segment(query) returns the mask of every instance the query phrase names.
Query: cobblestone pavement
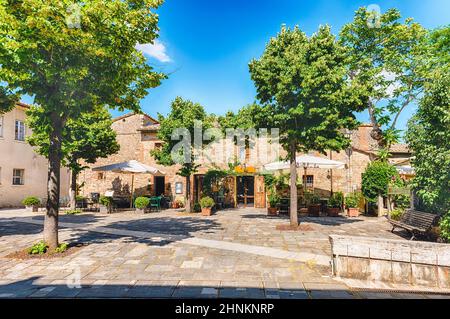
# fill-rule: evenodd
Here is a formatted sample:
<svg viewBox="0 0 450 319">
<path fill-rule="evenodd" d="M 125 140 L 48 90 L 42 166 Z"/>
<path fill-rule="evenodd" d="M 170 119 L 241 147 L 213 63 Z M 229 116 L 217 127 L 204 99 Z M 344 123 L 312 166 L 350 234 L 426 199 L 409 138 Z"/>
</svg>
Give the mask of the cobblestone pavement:
<svg viewBox="0 0 450 319">
<path fill-rule="evenodd" d="M 319 298 L 404 298 L 408 297 L 427 298 L 447 297 L 424 294 L 379 293 L 356 291 L 330 277 L 329 257 L 330 253 L 328 234 L 345 234 L 389 238 L 400 238 L 398 234 L 392 234 L 386 221 L 376 218 L 362 217 L 354 219 L 340 218 L 303 218 L 302 222 L 310 227 L 310 231 L 277 231 L 276 226 L 290 222 L 285 218 L 268 218 L 263 210 L 253 209 L 222 211 L 210 217 L 203 217 L 196 214 L 189 215 L 172 210 L 142 215 L 129 212 L 107 215 L 86 213 L 74 216 L 60 215 L 60 241 L 87 243 L 88 245 L 71 255 L 62 258 L 22 260 L 4 258 L 10 253 L 27 247 L 41 239 L 43 213 L 29 213 L 22 210 L 0 210 L 0 298 L 18 298 L 22 297 L 41 298 L 98 298 L 116 297 L 147 298 L 290 298 L 300 299 Z"/>
</svg>

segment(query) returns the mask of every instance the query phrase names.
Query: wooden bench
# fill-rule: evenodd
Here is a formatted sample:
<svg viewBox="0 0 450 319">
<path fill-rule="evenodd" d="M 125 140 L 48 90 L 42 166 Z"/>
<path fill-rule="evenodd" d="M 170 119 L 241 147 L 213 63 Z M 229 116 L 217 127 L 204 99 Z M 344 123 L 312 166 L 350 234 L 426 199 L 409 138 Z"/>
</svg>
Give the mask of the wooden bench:
<svg viewBox="0 0 450 319">
<path fill-rule="evenodd" d="M 394 232 L 395 228 L 401 228 L 406 230 L 412 235 L 410 239 L 411 240 L 415 239 L 417 235 L 427 235 L 433 226 L 436 220 L 440 216 L 436 214 L 419 211 L 412 209 L 407 209 L 399 221 L 392 220 L 388 216 L 388 221 L 392 224 L 393 228 L 392 228 L 391 232 Z"/>
</svg>

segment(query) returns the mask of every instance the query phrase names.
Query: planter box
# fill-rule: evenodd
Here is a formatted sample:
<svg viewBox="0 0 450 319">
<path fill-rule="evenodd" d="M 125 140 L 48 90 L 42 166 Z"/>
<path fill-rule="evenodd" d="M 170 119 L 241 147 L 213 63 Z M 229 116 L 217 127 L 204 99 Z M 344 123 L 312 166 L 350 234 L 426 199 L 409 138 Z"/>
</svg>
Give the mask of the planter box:
<svg viewBox="0 0 450 319">
<path fill-rule="evenodd" d="M 142 208 L 136 208 L 135 211 L 136 213 L 140 214 L 144 214 L 148 211 L 147 210 L 146 208 L 140 209 Z"/>
<path fill-rule="evenodd" d="M 107 206 L 101 205 L 100 206 L 100 213 L 109 214 L 111 213 L 111 208 Z"/>
<path fill-rule="evenodd" d="M 267 211 L 269 216 L 277 216 L 278 214 L 278 209 L 275 207 L 268 207 Z"/>
<path fill-rule="evenodd" d="M 315 204 L 313 205 L 309 205 L 308 208 L 308 215 L 312 217 L 319 217 L 320 215 L 320 211 L 321 205 L 319 204 Z"/>
<path fill-rule="evenodd" d="M 348 217 L 358 217 L 360 215 L 359 208 L 347 208 L 348 213 Z"/>
<path fill-rule="evenodd" d="M 202 216 L 211 216 L 212 214 L 212 208 L 202 208 Z"/>
<path fill-rule="evenodd" d="M 30 212 L 38 212 L 39 208 L 39 206 L 26 206 L 27 211 Z"/>
<path fill-rule="evenodd" d="M 339 214 L 341 210 L 339 209 L 341 208 L 329 207 L 327 209 L 327 215 L 330 217 L 339 217 Z"/>
</svg>

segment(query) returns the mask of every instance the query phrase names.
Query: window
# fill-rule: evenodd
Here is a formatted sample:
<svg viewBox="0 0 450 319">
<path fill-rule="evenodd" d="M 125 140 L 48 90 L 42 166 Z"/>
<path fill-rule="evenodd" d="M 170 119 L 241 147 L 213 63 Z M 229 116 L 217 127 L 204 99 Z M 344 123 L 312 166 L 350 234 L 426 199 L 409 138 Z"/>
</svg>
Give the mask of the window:
<svg viewBox="0 0 450 319">
<path fill-rule="evenodd" d="M 99 172 L 97 175 L 97 180 L 102 180 L 106 178 L 106 176 L 104 172 Z"/>
<path fill-rule="evenodd" d="M 178 194 L 182 194 L 183 192 L 183 183 L 181 182 L 176 182 L 175 185 L 175 193 Z"/>
<path fill-rule="evenodd" d="M 306 182 L 305 179 L 305 175 L 303 175 L 303 183 L 307 185 L 305 186 L 311 188 L 314 186 L 314 176 L 312 175 L 307 175 L 306 178 Z"/>
<path fill-rule="evenodd" d="M 24 169 L 14 169 L 13 172 L 13 180 L 12 184 L 15 185 L 24 185 Z"/>
<path fill-rule="evenodd" d="M 162 146 L 162 143 L 157 143 L 159 142 L 155 143 L 155 149 L 160 150 L 161 150 Z"/>
<path fill-rule="evenodd" d="M 25 141 L 25 125 L 23 121 L 17 120 L 15 122 L 15 140 L 20 141 Z"/>
<path fill-rule="evenodd" d="M 4 117 L 2 116 L 0 116 L 0 137 L 3 137 L 3 125 Z"/>
</svg>

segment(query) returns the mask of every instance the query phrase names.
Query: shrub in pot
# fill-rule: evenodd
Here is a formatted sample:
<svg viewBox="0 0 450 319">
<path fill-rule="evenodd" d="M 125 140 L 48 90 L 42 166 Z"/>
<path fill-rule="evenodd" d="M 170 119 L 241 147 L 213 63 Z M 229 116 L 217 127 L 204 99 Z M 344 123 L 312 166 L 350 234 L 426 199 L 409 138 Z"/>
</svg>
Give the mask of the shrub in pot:
<svg viewBox="0 0 450 319">
<path fill-rule="evenodd" d="M 358 206 L 360 197 L 355 193 L 351 193 L 353 194 L 348 194 L 345 198 L 345 205 L 347 209 L 348 216 L 351 217 L 358 217 L 359 215 L 359 210 Z"/>
<path fill-rule="evenodd" d="M 85 208 L 86 204 L 85 206 L 86 198 L 80 195 L 77 195 L 76 198 L 76 208 Z"/>
<path fill-rule="evenodd" d="M 275 193 L 271 193 L 268 198 L 269 204 L 268 211 L 268 215 L 278 215 L 278 206 L 280 202 L 280 197 Z"/>
<path fill-rule="evenodd" d="M 338 217 L 340 212 L 341 212 L 342 202 L 343 204 L 343 198 L 342 193 L 338 192 L 333 194 L 328 201 L 327 214 L 331 217 Z"/>
<path fill-rule="evenodd" d="M 208 197 L 204 197 L 200 200 L 200 204 L 203 217 L 204 216 L 210 216 L 212 211 L 212 208 L 215 204 L 214 200 L 210 197 L 206 196 Z"/>
<path fill-rule="evenodd" d="M 148 207 L 150 203 L 150 199 L 146 197 L 137 197 L 135 200 L 135 204 L 136 212 L 138 213 L 142 213 L 142 214 L 146 212 Z"/>
<path fill-rule="evenodd" d="M 320 202 L 320 198 L 318 195 L 314 194 L 312 194 L 309 199 L 308 212 L 309 216 L 315 217 L 319 217 L 320 215 L 320 206 L 321 208 Z"/>
<path fill-rule="evenodd" d="M 26 197 L 22 202 L 22 204 L 26 207 L 28 211 L 33 212 L 38 212 L 38 210 L 40 203 L 41 203 L 39 198 L 32 196 L 28 197 Z"/>
<path fill-rule="evenodd" d="M 108 214 L 112 212 L 112 198 L 110 197 L 105 196 L 101 195 L 99 199 L 100 209 L 100 213 L 108 213 Z"/>
</svg>

